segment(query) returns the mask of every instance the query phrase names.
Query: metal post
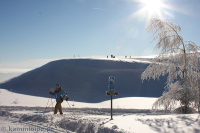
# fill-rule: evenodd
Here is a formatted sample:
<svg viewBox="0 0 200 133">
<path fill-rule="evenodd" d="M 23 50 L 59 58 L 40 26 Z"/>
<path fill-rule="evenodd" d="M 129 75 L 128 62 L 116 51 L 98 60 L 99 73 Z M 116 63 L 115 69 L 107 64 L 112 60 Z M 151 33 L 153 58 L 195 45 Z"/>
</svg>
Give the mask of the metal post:
<svg viewBox="0 0 200 133">
<path fill-rule="evenodd" d="M 113 120 L 112 115 L 112 94 L 111 97 L 111 120 Z"/>
</svg>

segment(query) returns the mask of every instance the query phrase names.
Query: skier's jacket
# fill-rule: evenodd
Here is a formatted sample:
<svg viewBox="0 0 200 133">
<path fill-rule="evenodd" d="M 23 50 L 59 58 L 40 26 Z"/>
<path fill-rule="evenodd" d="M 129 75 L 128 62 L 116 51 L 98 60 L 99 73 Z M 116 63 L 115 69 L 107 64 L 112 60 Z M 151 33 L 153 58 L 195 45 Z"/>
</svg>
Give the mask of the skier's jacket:
<svg viewBox="0 0 200 133">
<path fill-rule="evenodd" d="M 60 101 L 64 101 L 60 98 L 60 96 L 67 95 L 67 93 L 62 90 L 61 91 L 61 86 L 58 91 L 55 91 L 51 94 L 56 97 L 56 102 Z"/>
</svg>

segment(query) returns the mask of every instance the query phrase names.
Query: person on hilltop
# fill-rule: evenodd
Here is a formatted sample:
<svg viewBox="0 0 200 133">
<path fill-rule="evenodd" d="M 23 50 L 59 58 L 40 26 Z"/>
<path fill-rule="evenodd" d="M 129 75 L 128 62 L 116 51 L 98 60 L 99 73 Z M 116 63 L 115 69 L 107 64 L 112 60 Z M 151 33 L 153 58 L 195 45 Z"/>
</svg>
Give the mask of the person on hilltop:
<svg viewBox="0 0 200 133">
<path fill-rule="evenodd" d="M 54 113 L 55 114 L 57 114 L 57 111 L 58 109 L 61 115 L 63 114 L 62 109 L 61 102 L 62 104 L 64 98 L 67 102 L 68 98 L 67 93 L 62 90 L 61 88 L 62 87 L 58 85 L 60 84 L 56 84 L 56 90 L 53 92 L 50 91 L 49 93 L 54 96 L 56 97 L 56 102 L 57 102 L 55 106 Z"/>
</svg>

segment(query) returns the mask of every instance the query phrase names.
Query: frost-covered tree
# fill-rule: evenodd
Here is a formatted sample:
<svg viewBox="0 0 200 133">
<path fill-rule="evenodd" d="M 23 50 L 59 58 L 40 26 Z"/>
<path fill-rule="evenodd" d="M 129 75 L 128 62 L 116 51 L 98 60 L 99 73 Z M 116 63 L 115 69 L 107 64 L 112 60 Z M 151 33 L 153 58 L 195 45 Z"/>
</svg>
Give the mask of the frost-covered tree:
<svg viewBox="0 0 200 133">
<path fill-rule="evenodd" d="M 142 81 L 145 80 L 149 80 L 150 78 L 157 79 L 161 76 L 167 76 L 166 86 L 162 96 L 158 98 L 158 100 L 154 103 L 153 108 L 158 109 L 159 107 L 163 107 L 167 110 L 173 110 L 175 103 L 180 102 L 180 107 L 175 110 L 184 113 L 190 113 L 191 108 L 196 109 L 199 107 L 200 99 L 200 85 L 199 81 L 200 77 L 200 70 L 199 66 L 200 61 L 199 58 L 199 54 L 200 47 L 195 44 L 194 42 L 190 41 L 184 41 L 182 36 L 180 36 L 181 28 L 180 26 L 173 23 L 154 18 L 148 21 L 147 33 L 152 32 L 153 34 L 153 41 L 158 41 L 154 49 L 160 51 L 159 55 L 153 59 L 152 63 L 148 66 L 141 76 Z"/>
</svg>

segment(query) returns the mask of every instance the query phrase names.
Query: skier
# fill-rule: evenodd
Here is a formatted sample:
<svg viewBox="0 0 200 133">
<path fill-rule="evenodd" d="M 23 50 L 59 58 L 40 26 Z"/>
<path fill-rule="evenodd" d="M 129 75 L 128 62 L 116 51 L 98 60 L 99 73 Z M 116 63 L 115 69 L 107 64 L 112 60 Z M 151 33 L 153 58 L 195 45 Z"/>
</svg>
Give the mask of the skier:
<svg viewBox="0 0 200 133">
<path fill-rule="evenodd" d="M 56 102 L 57 102 L 55 106 L 54 113 L 55 114 L 57 114 L 57 110 L 59 110 L 61 116 L 63 114 L 61 104 L 63 101 L 64 98 L 67 102 L 68 98 L 67 93 L 60 89 L 62 88 L 58 85 L 60 84 L 56 84 L 56 89 L 52 94 L 51 90 L 49 93 L 54 96 L 56 97 Z"/>
</svg>

